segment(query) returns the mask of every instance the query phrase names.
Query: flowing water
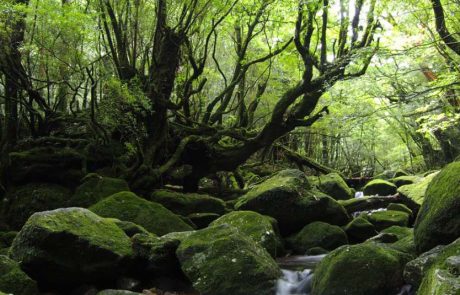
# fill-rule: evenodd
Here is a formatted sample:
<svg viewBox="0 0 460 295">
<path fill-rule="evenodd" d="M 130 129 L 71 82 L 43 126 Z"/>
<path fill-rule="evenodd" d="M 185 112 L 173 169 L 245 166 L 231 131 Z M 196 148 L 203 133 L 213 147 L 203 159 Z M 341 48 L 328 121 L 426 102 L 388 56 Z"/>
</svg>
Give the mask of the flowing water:
<svg viewBox="0 0 460 295">
<path fill-rule="evenodd" d="M 278 260 L 278 263 L 282 269 L 283 276 L 278 280 L 276 288 L 276 295 L 306 295 L 310 294 L 314 267 L 326 256 L 324 255 L 320 255 L 316 256 L 292 256 Z"/>
</svg>

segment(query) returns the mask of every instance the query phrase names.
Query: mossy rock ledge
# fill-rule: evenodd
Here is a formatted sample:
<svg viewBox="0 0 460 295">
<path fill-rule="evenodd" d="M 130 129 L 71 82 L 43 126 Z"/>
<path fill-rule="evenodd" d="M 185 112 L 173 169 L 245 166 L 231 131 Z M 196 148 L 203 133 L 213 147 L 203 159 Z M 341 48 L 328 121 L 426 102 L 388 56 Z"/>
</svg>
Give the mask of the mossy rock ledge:
<svg viewBox="0 0 460 295">
<path fill-rule="evenodd" d="M 284 170 L 276 174 L 258 185 L 254 186 L 250 191 L 238 199 L 235 208 L 239 210 L 255 211 L 263 215 L 271 216 L 277 220 L 282 235 L 287 236 L 295 233 L 299 231 L 306 225 L 315 221 L 322 221 L 336 225 L 344 225 L 349 221 L 349 217 L 345 209 L 335 200 L 329 196 L 317 190 L 312 189 L 307 179 L 302 171 L 291 169 L 293 170 Z"/>
<path fill-rule="evenodd" d="M 388 181 L 380 179 L 374 179 L 365 185 L 363 189 L 364 195 L 368 196 L 375 195 L 386 196 L 395 194 L 397 191 L 397 186 L 394 184 Z"/>
<path fill-rule="evenodd" d="M 361 215 L 374 225 L 377 231 L 381 231 L 389 227 L 394 226 L 400 226 L 407 227 L 409 224 L 410 215 L 408 213 L 399 211 L 389 210 L 383 211 L 377 211 Z"/>
<path fill-rule="evenodd" d="M 209 227 L 195 232 L 183 239 L 176 253 L 183 271 L 193 284 L 194 288 L 202 294 L 223 295 L 245 295 L 249 294 L 268 295 L 274 294 L 275 281 L 282 275 L 278 266 L 266 250 L 258 245 L 251 239 L 244 236 L 235 228 L 226 224 L 222 225 Z"/>
<path fill-rule="evenodd" d="M 227 214 L 221 217 L 210 224 L 210 226 L 215 226 L 223 224 L 227 224 L 237 228 L 242 235 L 251 238 L 256 243 L 266 249 L 270 253 L 273 258 L 282 253 L 283 248 L 282 241 L 279 232 L 277 222 L 274 218 L 251 211 L 236 211 Z"/>
<path fill-rule="evenodd" d="M 111 220 L 101 218 L 87 209 L 79 208 L 67 208 L 37 213 L 32 215 L 14 240 L 10 252 L 11 258 L 19 262 L 22 269 L 42 286 L 49 288 L 66 288 L 87 283 L 101 284 L 114 279 L 124 270 L 123 263 L 132 256 L 131 242 L 128 236 Z"/>
<path fill-rule="evenodd" d="M 431 173 L 420 180 L 420 181 L 413 184 L 404 185 L 399 187 L 397 191 L 401 196 L 406 198 L 412 201 L 418 205 L 422 205 L 427 188 L 430 183 L 433 179 L 439 172 L 438 170 L 437 172 L 435 172 Z"/>
<path fill-rule="evenodd" d="M 28 275 L 21 270 L 19 264 L 15 261 L 5 256 L 0 255 L 0 294 L 2 294 L 2 291 L 10 294 L 19 295 L 32 295 L 39 294 L 38 289 L 36 282 L 31 279 Z"/>
<path fill-rule="evenodd" d="M 318 265 L 315 270 L 315 274 L 313 278 L 312 295 L 335 295 L 339 294 L 362 295 L 380 295 L 397 294 L 404 284 L 403 273 L 404 265 L 411 258 L 407 255 L 379 243 L 367 242 L 366 243 L 350 246 L 343 246 L 329 253 Z"/>
<path fill-rule="evenodd" d="M 460 209 L 460 162 L 454 162 L 443 169 L 433 179 L 426 190 L 424 202 L 417 217 L 415 225 L 415 242 L 417 249 L 420 253 L 424 252 L 440 244 L 448 244 L 452 242 L 460 236 L 460 219 L 459 215 Z"/>
<path fill-rule="evenodd" d="M 102 200 L 88 209 L 102 217 L 112 218 L 116 218 L 120 220 L 132 222 L 141 226 L 147 230 L 159 236 L 172 232 L 191 231 L 192 227 L 186 223 L 177 215 L 167 209 L 160 204 L 143 199 L 131 192 L 120 192 Z"/>
</svg>

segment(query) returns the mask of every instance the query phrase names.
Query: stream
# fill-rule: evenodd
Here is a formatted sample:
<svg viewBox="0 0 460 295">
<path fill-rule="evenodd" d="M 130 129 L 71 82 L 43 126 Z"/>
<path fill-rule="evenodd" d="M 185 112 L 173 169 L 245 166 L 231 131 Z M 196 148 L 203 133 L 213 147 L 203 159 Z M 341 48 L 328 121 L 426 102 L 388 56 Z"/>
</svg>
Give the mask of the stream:
<svg viewBox="0 0 460 295">
<path fill-rule="evenodd" d="M 276 288 L 276 295 L 306 295 L 310 294 L 313 275 L 313 270 L 318 263 L 326 256 L 324 255 L 319 255 L 315 256 L 291 256 L 277 260 L 282 270 L 283 276 L 278 280 Z"/>
</svg>

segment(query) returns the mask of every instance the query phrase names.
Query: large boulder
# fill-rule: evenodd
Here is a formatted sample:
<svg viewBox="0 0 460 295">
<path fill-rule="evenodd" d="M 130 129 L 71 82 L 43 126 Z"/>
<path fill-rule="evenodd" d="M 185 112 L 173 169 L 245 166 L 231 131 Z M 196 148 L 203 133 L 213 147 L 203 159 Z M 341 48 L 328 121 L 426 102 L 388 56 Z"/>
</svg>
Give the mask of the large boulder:
<svg viewBox="0 0 460 295">
<path fill-rule="evenodd" d="M 364 218 L 362 217 L 358 217 L 354 219 L 343 228 L 347 235 L 348 239 L 350 243 L 360 243 L 378 234 L 376 230 L 374 225 Z"/>
<path fill-rule="evenodd" d="M 244 236 L 235 228 L 229 225 L 219 225 L 194 232 L 183 240 L 176 252 L 183 271 L 191 281 L 195 289 L 202 294 L 225 295 L 245 295 L 249 294 L 268 295 L 274 293 L 275 282 L 281 275 L 279 267 L 266 250 L 258 245 L 251 239 Z"/>
<path fill-rule="evenodd" d="M 129 187 L 127 182 L 125 180 L 116 178 L 104 177 L 93 173 L 88 175 L 83 179 L 83 183 L 78 187 L 72 197 L 69 201 L 69 206 L 76 207 L 82 207 L 87 208 L 103 199 L 112 195 L 119 192 L 125 191 L 129 191 Z"/>
<path fill-rule="evenodd" d="M 261 214 L 271 216 L 277 220 L 282 235 L 289 235 L 297 232 L 309 223 L 316 221 L 323 221 L 331 224 L 342 225 L 348 223 L 349 217 L 345 209 L 335 200 L 321 192 L 311 188 L 303 172 L 296 170 L 285 170 L 276 174 L 253 188 L 243 196 L 239 198 L 235 206 L 236 210 L 244 210 L 255 211 Z"/>
<path fill-rule="evenodd" d="M 74 188 L 79 182 L 84 175 L 84 156 L 73 149 L 67 148 L 38 147 L 23 151 L 9 153 L 10 164 L 8 168 L 8 176 L 11 182 L 16 185 L 25 184 L 33 182 L 49 182 L 67 186 Z"/>
<path fill-rule="evenodd" d="M 411 258 L 407 255 L 382 244 L 370 242 L 351 246 L 343 246 L 333 251 L 324 258 L 316 267 L 313 279 L 313 284 L 312 295 L 335 295 L 339 294 L 366 295 L 378 295 L 397 294 L 404 284 L 403 273 L 404 265 Z"/>
<path fill-rule="evenodd" d="M 223 224 L 227 224 L 237 228 L 242 235 L 250 238 L 255 242 L 264 248 L 274 257 L 281 252 L 283 247 L 276 220 L 270 217 L 251 211 L 237 211 L 226 214 L 210 224 L 210 226 L 215 226 Z"/>
<path fill-rule="evenodd" d="M 313 222 L 313 223 L 306 225 L 300 232 L 293 236 L 288 239 L 289 244 L 296 254 L 306 254 L 310 250 L 314 248 L 321 248 L 325 250 L 333 250 L 343 245 L 348 244 L 348 239 L 346 233 L 338 226 L 332 225 L 322 222 Z"/>
<path fill-rule="evenodd" d="M 161 204 L 168 209 L 177 214 L 186 216 L 195 213 L 214 213 L 222 215 L 226 212 L 225 203 L 223 200 L 208 195 L 192 193 L 188 194 L 176 192 L 168 190 L 157 190 L 152 193 L 150 200 Z"/>
<path fill-rule="evenodd" d="M 415 259 L 411 261 L 406 265 L 404 273 L 405 280 L 416 288 L 418 288 L 417 294 L 426 295 L 455 295 L 460 294 L 460 238 L 448 245 L 440 245 L 424 253 Z"/>
<path fill-rule="evenodd" d="M 460 162 L 455 162 L 442 169 L 440 173 L 433 178 L 426 191 L 425 196 L 425 200 L 417 217 L 415 225 L 415 241 L 417 249 L 420 253 L 424 252 L 440 244 L 447 244 L 452 242 L 460 236 L 460 220 L 459 216 L 460 208 Z"/>
<path fill-rule="evenodd" d="M 16 295 L 32 295 L 39 294 L 38 289 L 36 282 L 31 279 L 28 275 L 21 270 L 19 264 L 15 261 L 5 256 L 0 256 L 0 294 L 3 290 L 3 292 L 10 293 Z"/>
<path fill-rule="evenodd" d="M 5 204 L 3 208 L 3 216 L 6 222 L 12 229 L 19 230 L 33 213 L 65 207 L 68 200 L 71 196 L 71 191 L 64 187 L 56 184 L 46 183 L 31 183 L 15 188 L 7 193 L 5 199 Z"/>
<path fill-rule="evenodd" d="M 409 225 L 409 221 L 410 215 L 405 212 L 389 210 L 379 211 L 372 212 L 368 214 L 361 215 L 376 227 L 375 228 L 379 231 L 392 226 L 403 226 L 407 227 Z"/>
<path fill-rule="evenodd" d="M 388 181 L 379 179 L 374 179 L 365 185 L 363 189 L 364 195 L 368 196 L 373 195 L 377 195 L 384 196 L 393 195 L 397 192 L 397 188 L 396 185 Z"/>
<path fill-rule="evenodd" d="M 312 179 L 314 184 L 316 184 L 320 191 L 321 191 L 328 195 L 337 200 L 344 200 L 353 198 L 354 194 L 352 190 L 338 173 L 330 173 L 330 174 L 319 176 L 321 177 L 310 178 L 308 179 Z"/>
<path fill-rule="evenodd" d="M 143 227 L 153 233 L 160 236 L 171 232 L 186 231 L 192 230 L 192 227 L 187 224 L 179 217 L 158 203 L 148 201 L 139 197 L 131 192 L 120 192 L 102 200 L 89 208 L 93 212 L 103 217 L 114 218 L 135 223 Z"/>
<path fill-rule="evenodd" d="M 438 170 L 437 172 L 435 172 L 431 173 L 420 180 L 419 181 L 412 184 L 404 185 L 400 186 L 397 191 L 401 196 L 406 198 L 410 200 L 419 205 L 421 205 L 423 202 L 426 190 L 428 186 L 433 179 L 439 172 Z"/>
<path fill-rule="evenodd" d="M 112 221 L 100 217 L 88 210 L 81 208 L 67 208 L 37 213 L 32 215 L 14 240 L 10 252 L 11 258 L 19 262 L 22 269 L 46 288 L 66 288 L 84 283 L 103 283 L 115 279 L 122 270 L 124 261 L 132 255 L 131 243 L 129 237 Z"/>
</svg>

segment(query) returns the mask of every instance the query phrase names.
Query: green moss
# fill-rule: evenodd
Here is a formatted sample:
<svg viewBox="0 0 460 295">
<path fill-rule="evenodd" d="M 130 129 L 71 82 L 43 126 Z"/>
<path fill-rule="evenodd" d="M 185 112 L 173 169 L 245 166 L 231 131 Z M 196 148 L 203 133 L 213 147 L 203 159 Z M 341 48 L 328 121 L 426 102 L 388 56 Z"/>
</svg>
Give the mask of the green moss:
<svg viewBox="0 0 460 295">
<path fill-rule="evenodd" d="M 107 219 L 112 221 L 129 237 L 131 237 L 137 234 L 146 234 L 155 235 L 149 232 L 141 226 L 132 222 L 127 221 L 123 221 L 115 218 L 107 218 Z"/>
<path fill-rule="evenodd" d="M 407 227 L 409 222 L 409 214 L 404 212 L 398 211 L 386 210 L 388 211 L 378 211 L 365 215 L 363 215 L 369 222 L 373 224 L 378 231 L 380 231 L 386 228 L 390 227 L 394 225 Z"/>
<path fill-rule="evenodd" d="M 315 183 L 321 191 L 328 195 L 337 200 L 343 200 L 350 199 L 354 197 L 353 191 L 351 189 L 340 175 L 336 173 L 332 173 L 318 177 Z"/>
<path fill-rule="evenodd" d="M 125 234 L 113 221 L 102 218 L 84 208 L 67 208 L 37 213 L 32 215 L 14 240 L 10 252 L 11 258 L 21 262 L 22 268 L 28 272 L 34 279 L 48 286 L 76 285 L 83 282 L 97 282 L 112 278 L 118 274 L 120 262 L 132 254 L 130 239 Z"/>
<path fill-rule="evenodd" d="M 358 217 L 354 219 L 343 228 L 346 233 L 350 242 L 353 243 L 360 243 L 378 234 L 373 224 L 364 218 Z"/>
<path fill-rule="evenodd" d="M 333 250 L 342 245 L 348 244 L 348 239 L 346 234 L 340 227 L 332 225 L 322 222 L 314 222 L 305 226 L 300 232 L 293 236 L 288 239 L 289 244 L 292 249 L 298 254 L 304 254 L 310 249 L 319 247 L 328 250 Z"/>
<path fill-rule="evenodd" d="M 439 172 L 434 172 L 425 177 L 418 182 L 413 184 L 408 185 L 404 185 L 398 188 L 398 193 L 401 195 L 410 199 L 419 205 L 423 203 L 425 193 L 427 188 L 429 184 L 433 179 Z"/>
<path fill-rule="evenodd" d="M 19 230 L 33 213 L 60 208 L 64 207 L 71 195 L 71 191 L 66 188 L 59 185 L 47 183 L 31 183 L 17 188 L 7 193 L 6 197 L 7 203 L 4 209 L 4 217 L 6 221 L 12 229 Z"/>
<path fill-rule="evenodd" d="M 86 208 L 96 203 L 101 200 L 114 194 L 123 191 L 129 191 L 129 187 L 126 181 L 122 179 L 103 177 L 96 174 L 88 174 L 85 178 L 80 186 L 76 190 L 73 196 L 69 201 L 69 206 L 82 207 Z"/>
<path fill-rule="evenodd" d="M 30 295 L 39 294 L 36 282 L 34 281 L 21 270 L 19 264 L 5 256 L 0 256 L 0 289 L 4 292 L 11 293 L 15 295 Z"/>
<path fill-rule="evenodd" d="M 408 214 L 410 215 L 408 216 L 412 216 L 413 213 L 411 209 L 406 206 L 406 205 L 398 203 L 391 203 L 387 206 L 387 210 L 399 211 L 404 212 Z"/>
<path fill-rule="evenodd" d="M 313 278 L 313 284 L 312 295 L 333 295 L 342 294 L 365 295 L 371 294 L 376 295 L 396 294 L 404 283 L 403 276 L 403 267 L 407 261 L 407 257 L 398 251 L 382 246 L 376 243 L 365 243 L 351 246 L 343 246 L 333 251 L 324 258 L 318 265 L 315 270 L 315 274 Z"/>
<path fill-rule="evenodd" d="M 242 235 L 250 238 L 255 242 L 266 249 L 274 258 L 282 251 L 282 243 L 276 220 L 270 217 L 261 215 L 261 214 L 251 211 L 236 211 L 227 214 L 221 217 L 210 224 L 210 226 L 214 226 L 223 224 L 227 224 L 237 228 Z"/>
<path fill-rule="evenodd" d="M 412 255 L 416 255 L 415 245 L 414 240 L 414 234 L 413 229 L 405 227 L 397 226 L 392 226 L 381 231 L 382 234 L 392 234 L 396 236 L 398 240 L 390 245 L 391 247 L 395 249 Z"/>
<path fill-rule="evenodd" d="M 227 225 L 219 225 L 194 232 L 182 241 L 176 253 L 184 272 L 193 284 L 194 288 L 203 294 L 226 295 L 243 295 L 252 294 L 265 295 L 272 294 L 275 281 L 281 274 L 278 266 L 265 249 L 259 246 L 250 239 L 243 236 L 234 227 Z"/>
<path fill-rule="evenodd" d="M 415 241 L 417 249 L 420 253 L 428 250 L 439 244 L 447 244 L 453 241 L 460 236 L 460 219 L 458 215 L 460 211 L 460 162 L 455 162 L 442 169 L 440 173 L 433 178 L 426 191 L 424 202 L 417 217 L 415 228 Z"/>
<path fill-rule="evenodd" d="M 380 179 L 374 179 L 365 185 L 363 189 L 364 195 L 368 196 L 373 195 L 378 195 L 383 196 L 392 195 L 396 193 L 397 191 L 397 187 L 392 183 L 388 181 Z"/>
<path fill-rule="evenodd" d="M 120 192 L 105 199 L 90 207 L 90 210 L 101 216 L 115 218 L 125 221 L 129 221 L 142 226 L 149 231 L 160 236 L 171 232 L 180 231 L 188 231 L 193 229 L 179 217 L 158 203 L 148 201 L 137 196 L 131 192 Z"/>
<path fill-rule="evenodd" d="M 174 213 L 186 216 L 193 213 L 214 213 L 222 215 L 226 212 L 225 206 L 225 202 L 223 200 L 206 195 L 200 194 L 187 194 L 166 190 L 157 190 L 152 193 L 150 200 L 161 204 L 168 209 L 174 212 Z"/>
<path fill-rule="evenodd" d="M 235 208 L 241 210 L 255 211 L 261 214 L 271 216 L 277 220 L 282 236 L 290 235 L 300 230 L 307 224 L 316 221 L 323 221 L 332 224 L 337 224 L 341 225 L 347 223 L 349 219 L 347 212 L 338 202 L 327 195 L 315 189 L 306 190 L 310 187 L 303 173 L 297 170 L 285 170 L 268 179 L 252 189 L 245 195 L 239 198 Z"/>
<path fill-rule="evenodd" d="M 18 232 L 14 231 L 10 231 L 12 232 L 0 232 L 0 248 L 6 247 L 10 247 L 15 237 L 17 236 Z"/>
<path fill-rule="evenodd" d="M 406 171 L 401 169 L 397 169 L 399 170 L 396 170 L 393 177 L 396 178 L 404 176 L 409 176 L 409 173 Z"/>
</svg>

